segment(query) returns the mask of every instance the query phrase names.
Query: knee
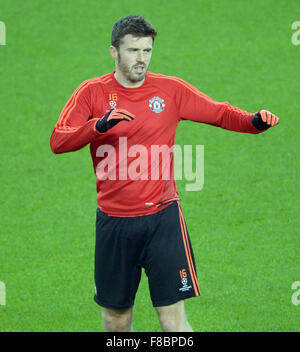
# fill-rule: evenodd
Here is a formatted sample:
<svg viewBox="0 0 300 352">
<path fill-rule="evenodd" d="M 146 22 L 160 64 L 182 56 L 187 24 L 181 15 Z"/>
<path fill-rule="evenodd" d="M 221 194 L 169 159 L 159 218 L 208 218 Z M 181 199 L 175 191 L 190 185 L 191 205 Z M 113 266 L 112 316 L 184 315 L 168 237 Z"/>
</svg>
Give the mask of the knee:
<svg viewBox="0 0 300 352">
<path fill-rule="evenodd" d="M 159 316 L 159 319 L 161 327 L 164 332 L 175 332 L 180 331 L 180 326 L 179 328 L 180 322 L 174 316 L 170 315 L 165 315 L 163 314 Z"/>
<path fill-rule="evenodd" d="M 127 332 L 132 331 L 132 308 L 128 309 L 116 310 L 104 308 L 102 310 L 102 318 L 104 330 L 107 332 Z"/>
<path fill-rule="evenodd" d="M 182 326 L 184 323 L 184 322 L 181 317 L 176 314 L 172 314 L 172 312 L 166 313 L 168 312 L 159 314 L 159 319 L 161 327 L 164 332 L 177 332 L 182 331 Z"/>
<path fill-rule="evenodd" d="M 156 310 L 158 314 L 161 327 L 164 332 L 180 332 L 193 331 L 187 320 L 186 315 L 184 309 L 183 302 L 169 306 L 161 307 L 162 308 Z"/>
<path fill-rule="evenodd" d="M 163 315 L 159 317 L 161 327 L 164 332 L 192 332 L 193 330 L 185 317 L 181 317 L 169 315 L 165 316 L 166 315 Z"/>
</svg>

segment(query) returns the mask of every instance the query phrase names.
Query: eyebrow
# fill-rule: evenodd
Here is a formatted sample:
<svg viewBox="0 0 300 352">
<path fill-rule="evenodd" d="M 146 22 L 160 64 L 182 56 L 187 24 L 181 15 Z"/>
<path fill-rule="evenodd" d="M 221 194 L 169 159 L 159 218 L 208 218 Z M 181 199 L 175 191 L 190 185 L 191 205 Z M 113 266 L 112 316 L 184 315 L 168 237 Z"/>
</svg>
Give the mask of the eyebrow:
<svg viewBox="0 0 300 352">
<path fill-rule="evenodd" d="M 144 49 L 140 49 L 136 47 L 129 47 L 125 49 L 129 50 L 127 49 L 136 50 L 152 50 L 152 48 L 150 47 Z"/>
</svg>

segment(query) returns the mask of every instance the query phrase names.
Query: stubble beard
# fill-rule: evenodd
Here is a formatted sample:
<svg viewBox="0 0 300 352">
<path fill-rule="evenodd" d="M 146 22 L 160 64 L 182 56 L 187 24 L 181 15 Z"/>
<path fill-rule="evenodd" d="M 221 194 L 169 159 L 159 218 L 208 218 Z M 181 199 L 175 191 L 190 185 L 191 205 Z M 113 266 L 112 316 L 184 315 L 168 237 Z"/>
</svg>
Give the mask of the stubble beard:
<svg viewBox="0 0 300 352">
<path fill-rule="evenodd" d="M 144 73 L 139 75 L 134 72 L 134 67 L 138 65 L 136 64 L 131 67 L 125 64 L 122 60 L 122 59 L 119 52 L 118 54 L 118 60 L 117 62 L 118 68 L 122 73 L 125 78 L 129 81 L 133 83 L 139 82 L 145 79 L 145 77 L 147 70 L 147 65 L 145 64 L 142 65 L 145 67 Z"/>
</svg>

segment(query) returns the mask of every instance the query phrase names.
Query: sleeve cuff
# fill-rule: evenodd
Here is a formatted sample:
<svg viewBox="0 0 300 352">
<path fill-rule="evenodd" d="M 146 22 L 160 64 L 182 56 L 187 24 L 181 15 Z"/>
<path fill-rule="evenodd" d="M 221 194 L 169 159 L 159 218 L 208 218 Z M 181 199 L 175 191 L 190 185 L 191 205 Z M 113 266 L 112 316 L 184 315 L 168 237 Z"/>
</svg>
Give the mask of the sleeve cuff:
<svg viewBox="0 0 300 352">
<path fill-rule="evenodd" d="M 268 123 L 262 121 L 261 116 L 259 112 L 257 112 L 252 118 L 252 123 L 256 129 L 260 130 L 261 131 L 268 129 L 271 126 L 267 124 Z"/>
</svg>

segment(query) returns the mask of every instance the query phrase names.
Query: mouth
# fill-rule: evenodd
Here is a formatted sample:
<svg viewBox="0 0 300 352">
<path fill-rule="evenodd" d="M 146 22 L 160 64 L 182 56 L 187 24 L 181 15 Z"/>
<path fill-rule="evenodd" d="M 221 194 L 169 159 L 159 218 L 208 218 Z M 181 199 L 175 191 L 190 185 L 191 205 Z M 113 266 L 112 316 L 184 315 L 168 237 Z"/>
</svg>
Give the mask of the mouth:
<svg viewBox="0 0 300 352">
<path fill-rule="evenodd" d="M 143 74 L 145 70 L 145 67 L 141 65 L 136 66 L 134 67 L 134 71 L 138 74 Z"/>
</svg>

